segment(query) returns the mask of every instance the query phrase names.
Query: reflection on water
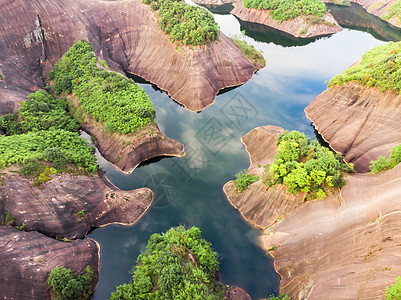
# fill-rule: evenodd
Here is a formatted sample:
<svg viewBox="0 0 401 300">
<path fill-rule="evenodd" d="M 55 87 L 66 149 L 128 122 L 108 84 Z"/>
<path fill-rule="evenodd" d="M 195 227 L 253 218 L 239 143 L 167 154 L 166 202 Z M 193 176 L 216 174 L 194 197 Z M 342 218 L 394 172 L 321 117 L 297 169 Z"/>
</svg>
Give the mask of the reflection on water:
<svg viewBox="0 0 401 300">
<path fill-rule="evenodd" d="M 330 11 L 330 12 L 342 27 L 361 31 L 365 31 L 371 34 L 376 38 L 385 41 L 397 41 L 401 40 L 401 29 L 395 27 L 388 23 L 373 15 L 368 13 L 362 6 L 356 3 L 352 3 L 350 7 L 344 6 L 340 6 L 332 4 L 325 4 Z"/>
<path fill-rule="evenodd" d="M 127 175 L 120 172 L 99 156 L 99 162 L 103 167 L 108 178 L 119 188 L 127 190 L 150 185 L 154 190 L 158 203 L 133 227 L 114 225 L 94 230 L 89 236 L 97 240 L 101 246 L 100 276 L 94 299 L 107 299 L 116 286 L 130 280 L 129 272 L 139 253 L 143 250 L 151 233 L 165 231 L 174 225 L 197 226 L 202 230 L 203 235 L 221 255 L 221 279 L 225 283 L 242 287 L 256 300 L 278 292 L 279 276 L 275 273 L 272 260 L 259 246 L 260 230 L 249 226 L 229 203 L 222 191 L 222 186 L 240 170 L 249 167 L 249 158 L 239 138 L 257 126 L 267 125 L 277 125 L 290 130 L 300 130 L 312 137 L 315 131 L 304 113 L 304 108 L 320 93 L 326 88 L 324 81 L 343 71 L 368 50 L 383 43 L 366 33 L 347 29 L 331 37 L 320 39 L 304 46 L 290 47 L 258 41 L 246 36 L 246 41 L 265 53 L 267 67 L 259 71 L 250 82 L 219 95 L 215 103 L 200 113 L 192 113 L 172 101 L 166 93 L 154 90 L 150 84 L 139 83 L 147 92 L 157 111 L 157 121 L 160 128 L 166 135 L 183 143 L 185 147 L 186 157 L 155 160 L 143 164 L 131 174 Z M 240 25 L 232 15 L 214 15 L 221 29 L 225 34 L 240 34 Z"/>
</svg>

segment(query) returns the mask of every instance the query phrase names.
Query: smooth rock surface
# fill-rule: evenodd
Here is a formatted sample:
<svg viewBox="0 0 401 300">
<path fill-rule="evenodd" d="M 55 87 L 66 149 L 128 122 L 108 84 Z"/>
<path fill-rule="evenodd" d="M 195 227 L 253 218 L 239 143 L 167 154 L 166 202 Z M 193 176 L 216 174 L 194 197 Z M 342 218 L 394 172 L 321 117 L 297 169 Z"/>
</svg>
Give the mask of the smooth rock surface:
<svg viewBox="0 0 401 300">
<path fill-rule="evenodd" d="M 147 188 L 142 188 L 130 191 L 124 191 L 120 190 L 110 183 L 103 175 L 83 176 L 76 176 L 64 173 L 60 175 L 54 175 L 52 180 L 42 184 L 38 187 L 33 185 L 33 180 L 14 174 L 2 175 L 2 181 L 0 185 L 0 213 L 11 213 L 16 219 L 16 225 L 26 224 L 26 229 L 30 231 L 38 231 L 48 236 L 54 237 L 58 236 L 70 239 L 83 238 L 91 228 L 104 226 L 113 223 L 132 225 L 136 223 L 149 208 L 153 200 L 153 192 Z M 82 210 L 86 213 L 84 218 L 80 218 L 77 213 Z"/>
<path fill-rule="evenodd" d="M 183 54 L 158 27 L 157 15 L 146 5 L 137 0 L 102 1 L 98 0 L 39 0 L 31 2 L 3 0 L 0 11 L 0 72 L 4 78 L 0 83 L 0 90 L 15 88 L 21 89 L 27 93 L 44 87 L 42 75 L 46 76 L 51 67 L 77 40 L 88 39 L 100 59 L 105 59 L 113 70 L 129 72 L 154 83 L 160 88 L 167 91 L 171 97 L 192 111 L 199 111 L 214 102 L 216 95 L 220 89 L 240 85 L 250 80 L 256 68 L 230 39 L 221 33 L 218 41 L 209 46 L 195 47 L 193 51 L 188 47 L 183 47 Z M 21 98 L 12 94 L 2 94 L 0 103 L 7 103 L 11 107 Z"/>
<path fill-rule="evenodd" d="M 346 161 L 354 163 L 356 172 L 365 172 L 369 171 L 370 160 L 376 160 L 379 155 L 388 156 L 390 150 L 401 142 L 401 121 L 400 117 L 401 109 L 401 96 L 393 91 L 382 92 L 378 89 L 365 87 L 353 82 L 349 82 L 341 85 L 332 86 L 315 98 L 312 102 L 305 110 L 307 116 L 314 124 L 316 129 L 330 145 L 335 151 L 343 153 Z"/>
<path fill-rule="evenodd" d="M 391 170 L 377 175 L 358 174 L 350 176 L 347 180 L 347 185 L 338 193 L 330 196 L 323 200 L 308 202 L 298 208 L 284 220 L 265 232 L 261 242 L 266 250 L 274 244 L 278 249 L 273 251 L 276 269 L 281 276 L 281 291 L 296 299 L 383 299 L 386 287 L 394 283 L 394 279 L 401 274 L 401 209 L 401 164 Z"/>
<path fill-rule="evenodd" d="M 224 300 L 252 300 L 252 298 L 242 289 L 238 287 L 231 287 L 227 289 L 224 298 Z"/>
<path fill-rule="evenodd" d="M 259 180 L 240 193 L 235 188 L 233 181 L 230 181 L 224 185 L 223 190 L 231 204 L 238 210 L 247 222 L 254 226 L 264 229 L 280 220 L 293 211 L 296 207 L 304 202 L 305 194 L 297 194 L 295 195 L 289 194 L 284 186 L 280 185 L 273 187 L 269 187 L 262 183 L 261 177 Z M 264 167 L 267 163 L 272 164 L 277 148 L 276 144 L 278 136 L 284 132 L 282 128 L 272 125 L 259 127 L 254 129 L 244 136 L 241 140 L 243 142 L 250 157 L 251 164 L 248 173 L 260 176 L 264 172 Z"/>
<path fill-rule="evenodd" d="M 91 266 L 95 273 L 95 283 L 98 277 L 99 251 L 100 250 L 98 245 L 93 239 L 79 240 L 68 243 L 59 241 L 45 236 L 37 232 L 25 232 L 6 226 L 0 226 L 0 296 L 4 299 L 50 299 L 50 294 L 46 284 L 49 273 L 54 268 L 62 266 L 68 268 L 77 273 L 82 273 L 87 266 Z"/>
</svg>

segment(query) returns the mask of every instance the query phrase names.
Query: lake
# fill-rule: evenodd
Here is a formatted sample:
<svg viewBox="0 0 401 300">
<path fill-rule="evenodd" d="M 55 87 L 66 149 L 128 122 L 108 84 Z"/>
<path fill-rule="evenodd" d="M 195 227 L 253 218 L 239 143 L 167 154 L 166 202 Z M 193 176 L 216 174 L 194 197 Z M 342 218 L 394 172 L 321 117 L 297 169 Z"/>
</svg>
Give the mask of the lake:
<svg viewBox="0 0 401 300">
<path fill-rule="evenodd" d="M 228 35 L 237 35 L 245 29 L 246 41 L 262 51 L 267 61 L 267 67 L 261 70 L 246 84 L 218 95 L 215 103 L 199 113 L 190 112 L 170 99 L 166 93 L 146 83 L 139 83 L 147 92 L 157 111 L 157 122 L 161 130 L 168 136 L 183 143 L 187 154 L 185 158 L 166 158 L 153 160 L 142 165 L 129 175 L 121 173 L 99 156 L 99 162 L 110 181 L 120 188 L 126 190 L 147 186 L 155 191 L 155 204 L 141 220 L 133 227 L 114 225 L 94 230 L 88 237 L 97 240 L 101 246 L 100 278 L 93 299 L 108 299 L 115 286 L 128 282 L 131 277 L 129 272 L 140 252 L 144 250 L 149 236 L 156 232 L 162 232 L 179 225 L 199 227 L 205 239 L 212 243 L 214 249 L 221 254 L 221 279 L 226 284 L 243 288 L 256 300 L 279 292 L 279 276 L 274 272 L 273 261 L 259 245 L 260 230 L 247 224 L 229 203 L 222 190 L 223 184 L 235 178 L 234 174 L 249 167 L 249 158 L 239 138 L 257 126 L 277 125 L 289 130 L 299 130 L 314 138 L 315 134 L 310 122 L 305 116 L 304 109 L 313 99 L 327 87 L 326 81 L 344 70 L 361 57 L 363 53 L 389 39 L 396 39 L 401 32 L 393 28 L 380 30 L 369 28 L 369 24 L 381 24 L 383 28 L 388 25 L 368 15 L 374 22 L 367 21 L 361 25 L 358 20 L 336 35 L 305 42 L 294 41 L 274 32 L 246 24 L 242 24 L 232 15 L 214 14 L 222 32 Z M 352 9 L 356 10 L 355 17 L 360 16 L 360 7 L 347 8 L 347 14 L 353 15 Z M 336 7 L 336 14 L 341 14 Z"/>
</svg>

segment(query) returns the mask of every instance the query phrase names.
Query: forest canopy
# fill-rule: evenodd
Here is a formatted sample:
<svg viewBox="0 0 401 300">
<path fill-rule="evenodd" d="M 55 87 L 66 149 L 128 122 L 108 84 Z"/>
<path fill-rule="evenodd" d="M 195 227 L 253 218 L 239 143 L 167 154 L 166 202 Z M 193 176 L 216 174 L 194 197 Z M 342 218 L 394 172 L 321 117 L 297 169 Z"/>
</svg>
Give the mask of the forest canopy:
<svg viewBox="0 0 401 300">
<path fill-rule="evenodd" d="M 214 252 L 210 244 L 201 237 L 201 232 L 198 227 L 193 227 L 187 230 L 181 226 L 160 234 L 156 233 L 150 236 L 145 252 L 139 255 L 137 259 L 137 265 L 132 268 L 132 282 L 130 283 L 118 286 L 116 292 L 112 293 L 111 300 L 124 299 L 197 299 L 201 300 L 210 299 L 222 299 L 224 294 L 224 286 L 218 283 L 216 277 L 219 268 L 218 253 Z"/>
<path fill-rule="evenodd" d="M 127 78 L 120 74 L 115 72 L 103 70 L 97 66 L 98 59 L 93 52 L 92 46 L 86 40 L 82 40 L 75 43 L 57 63 L 49 74 L 49 78 L 54 82 L 53 90 L 56 95 L 63 93 L 67 95 L 73 93 L 78 99 L 80 109 L 97 121 L 102 123 L 106 131 L 112 132 L 116 131 L 125 134 L 131 134 L 142 128 L 154 120 L 156 116 L 156 112 L 145 91 L 132 80 Z"/>
<path fill-rule="evenodd" d="M 179 41 L 186 45 L 207 45 L 218 38 L 219 34 L 219 29 L 213 15 L 208 11 L 202 7 L 190 5 L 181 0 L 155 0 L 151 2 L 150 0 L 142 0 L 146 4 L 150 4 L 151 8 L 159 13 L 159 27 L 165 34 L 169 34 L 171 42 Z"/>
<path fill-rule="evenodd" d="M 347 69 L 343 73 L 336 76 L 330 81 L 329 86 L 340 85 L 346 82 L 355 81 L 362 85 L 369 87 L 376 87 L 381 89 L 381 91 L 390 90 L 400 92 L 401 88 L 401 42 L 391 42 L 374 48 L 363 55 L 361 62 L 357 65 Z"/>
<path fill-rule="evenodd" d="M 243 0 L 245 8 L 255 8 L 259 10 L 268 10 L 273 19 L 281 21 L 291 20 L 296 18 L 299 16 L 304 15 L 308 16 L 309 15 L 321 18 L 326 10 L 326 7 L 324 3 L 318 0 Z"/>
</svg>

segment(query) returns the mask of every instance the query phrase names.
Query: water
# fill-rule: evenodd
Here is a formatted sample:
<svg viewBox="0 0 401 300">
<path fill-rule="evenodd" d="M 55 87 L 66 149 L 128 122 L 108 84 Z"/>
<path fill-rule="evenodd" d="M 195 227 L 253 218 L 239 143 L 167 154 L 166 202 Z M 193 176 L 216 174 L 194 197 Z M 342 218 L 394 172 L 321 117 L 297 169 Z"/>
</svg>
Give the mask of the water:
<svg viewBox="0 0 401 300">
<path fill-rule="evenodd" d="M 116 286 L 129 281 L 131 277 L 129 272 L 139 253 L 143 251 L 150 235 L 155 232 L 161 232 L 178 225 L 197 226 L 202 230 L 203 237 L 212 243 L 215 250 L 221 253 L 221 278 L 224 283 L 244 288 L 255 300 L 278 292 L 279 276 L 275 273 L 272 259 L 259 247 L 260 230 L 248 225 L 226 199 L 222 191 L 222 186 L 234 177 L 235 173 L 249 166 L 249 158 L 239 138 L 255 127 L 272 124 L 291 130 L 300 130 L 313 137 L 314 130 L 304 113 L 304 108 L 320 93 L 326 88 L 325 81 L 342 72 L 368 50 L 384 43 L 368 33 L 346 29 L 328 38 L 322 38 L 305 45 L 288 47 L 288 43 L 273 43 L 267 39 L 263 40 L 246 37 L 247 41 L 263 52 L 268 66 L 256 74 L 250 82 L 219 95 L 215 103 L 200 113 L 191 113 L 173 101 L 163 92 L 156 90 L 147 84 L 140 84 L 149 95 L 156 108 L 159 127 L 166 135 L 183 143 L 187 154 L 187 158 L 167 158 L 151 161 L 141 166 L 130 175 L 124 175 L 99 157 L 108 178 L 118 187 L 125 190 L 146 186 L 152 187 L 156 194 L 156 204 L 134 227 L 114 225 L 95 230 L 88 236 L 97 240 L 101 246 L 100 278 L 93 299 L 107 299 Z M 235 16 L 215 14 L 215 17 L 222 31 L 228 35 L 239 34 L 242 29 Z M 248 115 L 242 113 L 242 118 L 230 115 L 230 110 L 242 104 Z M 208 135 L 212 130 L 221 132 L 214 141 Z"/>
</svg>

